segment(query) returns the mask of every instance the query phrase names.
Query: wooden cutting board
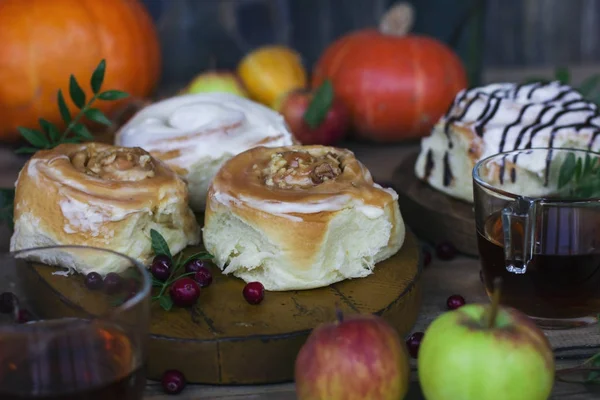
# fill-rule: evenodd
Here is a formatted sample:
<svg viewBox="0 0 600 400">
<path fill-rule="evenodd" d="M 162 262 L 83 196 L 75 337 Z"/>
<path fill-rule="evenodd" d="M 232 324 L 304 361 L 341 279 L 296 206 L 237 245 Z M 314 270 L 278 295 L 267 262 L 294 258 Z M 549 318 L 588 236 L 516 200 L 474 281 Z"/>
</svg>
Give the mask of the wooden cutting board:
<svg viewBox="0 0 600 400">
<path fill-rule="evenodd" d="M 377 265 L 373 274 L 365 278 L 345 281 L 323 288 L 303 291 L 267 292 L 261 305 L 249 305 L 242 296 L 243 280 L 221 274 L 219 269 L 213 268 L 213 283 L 202 291 L 197 305 L 189 309 L 174 308 L 167 313 L 157 304 L 152 305 L 147 371 L 149 379 L 158 379 L 166 369 L 177 369 L 183 372 L 189 382 L 209 384 L 260 384 L 293 381 L 293 369 L 296 355 L 312 329 L 319 324 L 334 320 L 336 305 L 345 313 L 374 313 L 383 316 L 403 335 L 408 333 L 416 320 L 421 300 L 421 273 L 420 246 L 414 235 L 407 233 L 406 241 L 399 253 Z M 51 275 L 55 268 L 44 265 L 35 265 L 27 281 L 29 291 L 36 294 L 36 311 L 40 316 L 63 315 L 77 315 L 77 307 L 73 301 L 87 302 L 86 293 L 90 293 L 84 286 L 82 277 L 72 278 Z M 185 252 L 197 252 L 201 248 L 189 248 Z"/>
<path fill-rule="evenodd" d="M 477 240 L 473 205 L 451 197 L 435 189 L 418 179 L 413 171 L 418 155 L 418 149 L 413 152 L 405 157 L 393 173 L 392 183 L 399 196 L 399 202 L 404 220 L 417 236 L 434 244 L 444 241 L 451 241 L 460 252 L 469 255 L 478 256 Z"/>
</svg>

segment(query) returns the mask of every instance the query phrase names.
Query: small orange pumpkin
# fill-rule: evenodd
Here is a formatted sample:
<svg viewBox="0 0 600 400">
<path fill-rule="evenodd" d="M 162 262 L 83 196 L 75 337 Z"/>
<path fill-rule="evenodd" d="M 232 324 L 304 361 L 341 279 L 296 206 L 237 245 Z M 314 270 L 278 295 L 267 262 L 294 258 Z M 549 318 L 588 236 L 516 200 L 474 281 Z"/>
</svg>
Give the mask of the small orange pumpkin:
<svg viewBox="0 0 600 400">
<path fill-rule="evenodd" d="M 399 35 L 383 33 L 373 28 L 350 33 L 338 39 L 327 48 L 316 65 L 312 82 L 312 87 L 318 87 L 326 78 L 332 81 L 336 97 L 340 98 L 351 111 L 353 126 L 358 136 L 380 142 L 390 142 L 421 137 L 429 133 L 432 127 L 448 108 L 459 91 L 467 86 L 466 72 L 459 58 L 450 48 L 434 38 L 414 35 Z"/>
<path fill-rule="evenodd" d="M 125 91 L 133 97 L 146 97 L 154 88 L 160 74 L 160 50 L 157 34 L 152 19 L 143 5 L 137 0 L 0 0 L 0 141 L 13 141 L 19 138 L 16 127 L 36 128 L 40 117 L 63 127 L 57 107 L 57 93 L 60 88 L 68 99 L 69 76 L 73 74 L 85 91 L 88 99 L 91 95 L 89 80 L 94 69 L 102 59 L 106 59 L 107 67 L 103 89 L 115 89 Z M 123 103 L 98 101 L 94 106 L 108 113 Z M 75 106 L 67 99 L 73 113 Z"/>
</svg>

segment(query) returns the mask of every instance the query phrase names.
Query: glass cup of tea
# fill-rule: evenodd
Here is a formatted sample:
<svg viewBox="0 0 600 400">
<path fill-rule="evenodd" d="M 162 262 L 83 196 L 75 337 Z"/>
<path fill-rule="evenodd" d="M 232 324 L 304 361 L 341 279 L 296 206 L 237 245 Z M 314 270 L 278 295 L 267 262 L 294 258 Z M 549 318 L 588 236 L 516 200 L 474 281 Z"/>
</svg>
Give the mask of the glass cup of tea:
<svg viewBox="0 0 600 400">
<path fill-rule="evenodd" d="M 109 399 L 132 400 L 142 399 L 146 381 L 144 370 L 149 319 L 151 279 L 145 267 L 131 258 L 111 251 L 88 247 L 70 246 L 57 246 L 0 254 L 0 398 L 4 400 L 47 399 L 94 400 Z M 56 266 L 59 259 L 61 265 L 101 265 L 105 268 L 124 271 L 105 279 L 93 279 L 80 274 L 68 274 L 66 269 Z"/>
<path fill-rule="evenodd" d="M 584 150 L 535 148 L 502 153 L 483 159 L 473 169 L 475 215 L 479 251 L 485 287 L 489 297 L 493 291 L 493 283 L 498 277 L 502 280 L 501 304 L 519 309 L 534 319 L 539 326 L 548 329 L 564 329 L 596 323 L 600 305 L 600 154 Z"/>
</svg>

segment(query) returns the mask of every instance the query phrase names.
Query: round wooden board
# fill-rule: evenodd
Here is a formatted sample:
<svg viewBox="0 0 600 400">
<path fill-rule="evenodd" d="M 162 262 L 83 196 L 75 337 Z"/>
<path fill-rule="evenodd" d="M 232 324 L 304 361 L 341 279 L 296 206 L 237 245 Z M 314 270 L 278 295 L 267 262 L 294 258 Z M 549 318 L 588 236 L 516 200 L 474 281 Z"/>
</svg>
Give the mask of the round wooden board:
<svg viewBox="0 0 600 400">
<path fill-rule="evenodd" d="M 394 172 L 392 179 L 392 183 L 399 196 L 399 202 L 405 223 L 422 239 L 435 243 L 447 240 L 453 243 L 460 252 L 477 257 L 478 253 L 473 205 L 451 197 L 435 189 L 418 179 L 413 169 L 418 156 L 418 150 L 406 156 Z"/>
<path fill-rule="evenodd" d="M 267 292 L 261 305 L 249 305 L 242 296 L 243 281 L 234 277 L 223 275 L 215 267 L 213 271 L 213 283 L 202 291 L 197 305 L 189 309 L 174 308 L 167 313 L 155 302 L 152 307 L 147 369 L 148 379 L 158 379 L 166 369 L 177 369 L 183 372 L 189 382 L 209 384 L 259 384 L 292 381 L 295 357 L 311 330 L 320 323 L 334 321 L 336 304 L 344 313 L 377 313 L 391 323 L 402 336 L 408 333 L 416 320 L 421 300 L 421 264 L 419 243 L 413 234 L 407 233 L 406 242 L 397 254 L 377 265 L 373 274 L 365 278 L 345 281 L 323 288 L 303 291 Z M 27 283 L 31 292 L 36 294 L 36 311 L 43 315 L 78 315 L 74 301 L 86 301 L 87 290 L 83 284 L 83 279 L 71 279 L 51 274 L 57 269 L 44 265 L 34 265 Z M 190 248 L 185 251 L 191 254 L 200 248 Z"/>
</svg>

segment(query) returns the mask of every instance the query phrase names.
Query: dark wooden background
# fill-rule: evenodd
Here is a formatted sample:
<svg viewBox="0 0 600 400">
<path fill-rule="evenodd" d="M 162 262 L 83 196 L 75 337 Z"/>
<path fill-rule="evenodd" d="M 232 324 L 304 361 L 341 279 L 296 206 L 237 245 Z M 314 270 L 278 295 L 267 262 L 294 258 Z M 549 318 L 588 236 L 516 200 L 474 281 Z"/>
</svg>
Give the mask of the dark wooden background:
<svg viewBox="0 0 600 400">
<path fill-rule="evenodd" d="M 383 14 L 396 0 L 143 0 L 157 22 L 164 54 L 163 85 L 175 86 L 184 84 L 197 73 L 210 68 L 232 69 L 246 52 L 261 45 L 272 43 L 285 44 L 299 50 L 309 71 L 327 44 L 347 31 L 369 26 L 375 26 Z M 600 72 L 600 0 L 410 0 L 416 10 L 414 32 L 428 34 L 452 45 L 467 65 L 472 84 L 514 77 L 515 71 L 519 77 L 534 74 L 549 75 L 556 66 L 568 66 L 573 70 L 574 80 L 580 80 L 591 73 Z"/>
</svg>

